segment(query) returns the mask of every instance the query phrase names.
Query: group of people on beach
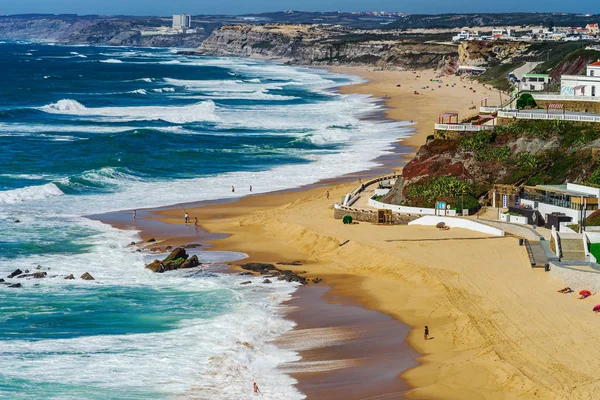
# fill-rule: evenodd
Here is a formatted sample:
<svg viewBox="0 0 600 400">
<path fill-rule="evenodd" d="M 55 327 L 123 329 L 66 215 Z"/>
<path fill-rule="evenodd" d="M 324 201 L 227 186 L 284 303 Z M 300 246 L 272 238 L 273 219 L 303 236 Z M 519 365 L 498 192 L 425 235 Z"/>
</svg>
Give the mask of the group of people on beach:
<svg viewBox="0 0 600 400">
<path fill-rule="evenodd" d="M 584 289 L 579 292 L 579 296 L 578 299 L 584 300 L 596 294 L 597 293 L 592 293 L 590 290 Z M 574 292 L 574 290 L 568 286 L 564 288 L 557 291 L 558 293 L 565 294 L 569 294 Z M 598 313 L 600 313 L 600 304 L 598 304 L 593 307 L 593 312 Z"/>
</svg>

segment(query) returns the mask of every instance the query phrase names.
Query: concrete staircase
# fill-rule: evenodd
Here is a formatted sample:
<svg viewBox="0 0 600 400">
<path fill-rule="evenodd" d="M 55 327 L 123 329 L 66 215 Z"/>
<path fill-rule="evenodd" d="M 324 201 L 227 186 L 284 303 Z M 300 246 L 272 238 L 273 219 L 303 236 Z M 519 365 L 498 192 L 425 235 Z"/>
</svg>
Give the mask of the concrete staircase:
<svg viewBox="0 0 600 400">
<path fill-rule="evenodd" d="M 574 239 L 566 238 L 561 235 L 561 240 L 560 240 L 562 255 L 561 260 L 586 260 L 585 251 L 583 245 L 583 240 L 580 238 Z"/>
</svg>

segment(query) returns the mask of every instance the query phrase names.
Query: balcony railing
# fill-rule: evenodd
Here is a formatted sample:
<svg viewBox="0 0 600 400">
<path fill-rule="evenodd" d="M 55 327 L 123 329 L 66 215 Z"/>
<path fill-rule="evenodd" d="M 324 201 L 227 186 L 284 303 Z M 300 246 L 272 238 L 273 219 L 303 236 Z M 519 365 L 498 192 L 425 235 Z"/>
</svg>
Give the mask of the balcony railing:
<svg viewBox="0 0 600 400">
<path fill-rule="evenodd" d="M 493 130 L 495 126 L 489 125 L 483 125 L 461 124 L 435 124 L 435 130 L 458 131 L 474 131 Z"/>
</svg>

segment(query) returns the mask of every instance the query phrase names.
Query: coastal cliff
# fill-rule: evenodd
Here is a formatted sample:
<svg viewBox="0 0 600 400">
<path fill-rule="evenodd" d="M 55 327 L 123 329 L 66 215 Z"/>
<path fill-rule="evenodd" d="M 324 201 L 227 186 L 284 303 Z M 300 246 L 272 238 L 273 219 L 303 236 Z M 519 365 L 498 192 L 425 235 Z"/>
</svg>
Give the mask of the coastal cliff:
<svg viewBox="0 0 600 400">
<path fill-rule="evenodd" d="M 183 47 L 194 48 L 198 46 L 206 36 L 205 34 L 152 35 L 146 36 L 142 35 L 142 31 L 150 25 L 144 21 L 103 18 L 86 18 L 80 17 L 66 18 L 12 18 L 0 18 L 0 38 L 6 39 L 46 41 L 67 44 L 81 44 L 121 46 L 162 47 Z"/>
<path fill-rule="evenodd" d="M 198 54 L 209 55 L 255 57 L 278 59 L 284 59 L 296 64 L 315 65 L 371 65 L 381 68 L 404 68 L 408 69 L 443 68 L 452 69 L 456 67 L 457 49 L 455 45 L 439 43 L 426 43 L 410 39 L 394 38 L 387 35 L 379 35 L 364 31 L 360 33 L 335 27 L 329 27 L 317 25 L 286 25 L 275 24 L 260 26 L 225 26 L 212 32 L 198 49 Z"/>
<path fill-rule="evenodd" d="M 433 205 L 437 199 L 457 203 L 464 191 L 466 208 L 476 208 L 478 198 L 486 194 L 494 184 L 534 185 L 579 182 L 600 183 L 600 164 L 592 155 L 592 150 L 600 146 L 600 133 L 593 124 L 588 124 L 558 121 L 518 121 L 507 125 L 498 127 L 493 131 L 483 131 L 471 134 L 447 137 L 444 132 L 439 132 L 428 140 L 418 151 L 415 157 L 403 168 L 402 177 L 384 201 L 391 203 L 424 207 Z"/>
</svg>

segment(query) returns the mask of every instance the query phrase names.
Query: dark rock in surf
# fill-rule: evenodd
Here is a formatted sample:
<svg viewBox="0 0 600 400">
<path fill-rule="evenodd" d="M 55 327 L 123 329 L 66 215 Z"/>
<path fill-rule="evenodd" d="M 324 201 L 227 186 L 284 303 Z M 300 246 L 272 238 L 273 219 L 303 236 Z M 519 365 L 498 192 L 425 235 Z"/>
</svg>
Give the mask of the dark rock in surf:
<svg viewBox="0 0 600 400">
<path fill-rule="evenodd" d="M 240 283 L 240 285 L 247 285 L 253 283 L 250 281 L 247 281 Z"/>
<path fill-rule="evenodd" d="M 200 264 L 197 256 L 195 255 L 190 258 L 183 247 L 178 247 L 172 251 L 163 261 L 156 260 L 144 267 L 154 272 L 159 273 L 180 269 L 184 269 L 193 268 L 199 266 Z"/>
<path fill-rule="evenodd" d="M 184 269 L 196 267 L 200 265 L 198 258 L 196 255 L 193 256 L 183 262 L 179 268 Z"/>
<path fill-rule="evenodd" d="M 8 288 L 20 288 L 23 286 L 19 283 L 14 284 L 10 285 L 9 284 Z"/>
<path fill-rule="evenodd" d="M 12 271 L 14 272 L 9 275 L 8 274 L 8 278 L 13 278 L 19 275 L 23 274 L 23 271 L 19 270 L 21 269 L 16 269 L 18 270 Z"/>
<path fill-rule="evenodd" d="M 156 260 L 151 263 L 147 265 L 146 266 L 145 268 L 149 269 L 153 272 L 157 273 L 161 273 L 165 272 L 165 268 L 162 262 L 158 260 Z"/>
<path fill-rule="evenodd" d="M 271 280 L 267 279 L 266 279 L 261 282 L 264 284 L 271 284 L 272 282 Z"/>
<path fill-rule="evenodd" d="M 71 274 L 67 276 L 63 279 L 67 280 L 71 280 L 75 279 L 75 278 L 73 274 Z"/>
<path fill-rule="evenodd" d="M 28 274 L 23 274 L 17 277 L 18 278 L 32 278 L 39 279 L 44 278 L 47 276 L 47 272 L 38 272 L 34 273 Z"/>
<path fill-rule="evenodd" d="M 92 275 L 87 272 L 83 274 L 80 278 L 84 280 L 95 280 Z"/>
<path fill-rule="evenodd" d="M 147 244 L 148 243 L 156 242 L 156 239 L 155 238 L 151 238 L 147 240 Z"/>
</svg>

